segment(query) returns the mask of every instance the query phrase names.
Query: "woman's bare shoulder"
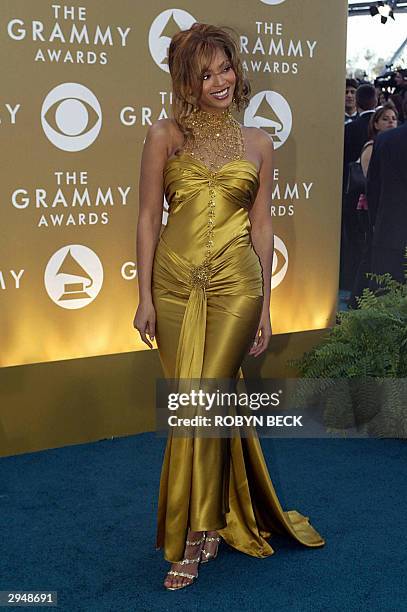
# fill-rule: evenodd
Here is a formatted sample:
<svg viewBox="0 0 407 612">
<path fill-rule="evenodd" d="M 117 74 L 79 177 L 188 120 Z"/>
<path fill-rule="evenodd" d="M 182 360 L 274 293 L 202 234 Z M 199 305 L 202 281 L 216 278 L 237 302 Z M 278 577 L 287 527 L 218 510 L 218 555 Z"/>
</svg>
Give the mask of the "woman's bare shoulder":
<svg viewBox="0 0 407 612">
<path fill-rule="evenodd" d="M 362 161 L 366 159 L 370 159 L 371 155 L 372 155 L 374 142 L 373 140 L 366 143 L 365 144 L 362 149 L 360 156 L 360 160 Z"/>
<path fill-rule="evenodd" d="M 264 148 L 268 148 L 273 147 L 273 142 L 271 137 L 264 129 L 257 127 L 252 127 L 242 126 L 243 133 L 246 140 L 251 144 L 257 148 L 263 150 Z"/>
<path fill-rule="evenodd" d="M 362 149 L 362 153 L 366 151 L 366 150 L 373 149 L 374 142 L 373 140 L 369 140 L 363 145 Z"/>
<path fill-rule="evenodd" d="M 174 129 L 173 124 L 173 120 L 171 119 L 164 118 L 156 121 L 149 126 L 148 133 L 154 136 L 162 136 L 162 137 L 171 135 Z"/>
<path fill-rule="evenodd" d="M 270 135 L 266 131 L 261 128 L 255 127 L 243 127 L 242 125 L 243 135 L 246 145 L 246 150 L 248 155 L 258 159 L 261 168 L 263 166 L 263 162 L 266 161 L 272 163 L 274 147 L 273 141 Z"/>
<path fill-rule="evenodd" d="M 175 149 L 182 138 L 182 134 L 175 120 L 171 118 L 162 118 L 150 125 L 148 132 L 148 137 L 167 145 L 167 148 L 169 152 L 175 147 Z"/>
</svg>

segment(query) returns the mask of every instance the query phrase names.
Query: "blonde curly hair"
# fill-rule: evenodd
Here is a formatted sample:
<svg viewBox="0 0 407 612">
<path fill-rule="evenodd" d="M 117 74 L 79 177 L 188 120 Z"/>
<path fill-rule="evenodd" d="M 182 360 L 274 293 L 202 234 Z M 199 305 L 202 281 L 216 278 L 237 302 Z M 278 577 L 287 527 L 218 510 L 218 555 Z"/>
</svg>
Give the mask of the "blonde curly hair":
<svg viewBox="0 0 407 612">
<path fill-rule="evenodd" d="M 172 105 L 174 118 L 183 133 L 188 134 L 188 129 L 183 121 L 197 108 L 202 92 L 202 76 L 208 68 L 214 55 L 218 49 L 222 49 L 228 58 L 236 75 L 236 83 L 234 93 L 234 103 L 238 111 L 245 108 L 249 105 L 250 87 L 249 82 L 245 76 L 238 49 L 237 34 L 231 27 L 218 27 L 201 23 L 194 23 L 190 29 L 178 32 L 171 40 L 168 55 L 168 64 L 173 86 L 173 96 Z"/>
</svg>

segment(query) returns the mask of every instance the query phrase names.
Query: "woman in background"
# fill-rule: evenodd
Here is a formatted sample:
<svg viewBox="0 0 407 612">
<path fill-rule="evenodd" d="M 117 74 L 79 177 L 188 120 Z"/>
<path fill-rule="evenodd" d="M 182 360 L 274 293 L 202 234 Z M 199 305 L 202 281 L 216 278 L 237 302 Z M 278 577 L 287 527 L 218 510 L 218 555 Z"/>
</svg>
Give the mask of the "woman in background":
<svg viewBox="0 0 407 612">
<path fill-rule="evenodd" d="M 375 140 L 379 133 L 398 127 L 398 113 L 393 103 L 389 102 L 377 109 L 370 119 L 368 131 L 368 136 L 369 140 L 364 145 L 361 153 L 360 160 L 364 176 L 366 178 Z"/>
<path fill-rule="evenodd" d="M 364 289 L 369 287 L 370 282 L 366 274 L 370 272 L 372 228 L 369 227 L 368 212 L 368 201 L 364 192 L 359 198 L 357 209 L 359 216 L 359 221 L 365 234 L 364 245 L 351 296 L 348 308 L 357 308 L 357 297 L 361 296 Z M 365 179 L 366 179 L 375 140 L 379 134 L 390 129 L 396 128 L 398 124 L 398 114 L 393 102 L 388 102 L 381 107 L 377 109 L 370 119 L 368 131 L 368 140 L 363 147 L 360 157 L 360 162 Z"/>
</svg>

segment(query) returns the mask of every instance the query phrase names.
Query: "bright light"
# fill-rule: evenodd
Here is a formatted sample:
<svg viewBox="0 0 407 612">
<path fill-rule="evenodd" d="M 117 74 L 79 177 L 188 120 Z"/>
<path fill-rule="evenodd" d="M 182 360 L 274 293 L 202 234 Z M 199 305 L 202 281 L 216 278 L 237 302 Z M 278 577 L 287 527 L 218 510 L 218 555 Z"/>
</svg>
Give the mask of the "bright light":
<svg viewBox="0 0 407 612">
<path fill-rule="evenodd" d="M 394 17 L 393 8 L 392 4 L 388 2 L 379 1 L 376 6 L 371 5 L 370 9 L 370 13 L 372 17 L 377 16 L 375 15 L 380 15 L 382 24 L 385 24 L 389 18 L 395 19 Z"/>
<path fill-rule="evenodd" d="M 380 6 L 378 7 L 378 11 L 382 16 L 387 18 L 390 16 L 391 10 L 389 6 L 387 5 L 386 5 L 382 7 Z"/>
</svg>

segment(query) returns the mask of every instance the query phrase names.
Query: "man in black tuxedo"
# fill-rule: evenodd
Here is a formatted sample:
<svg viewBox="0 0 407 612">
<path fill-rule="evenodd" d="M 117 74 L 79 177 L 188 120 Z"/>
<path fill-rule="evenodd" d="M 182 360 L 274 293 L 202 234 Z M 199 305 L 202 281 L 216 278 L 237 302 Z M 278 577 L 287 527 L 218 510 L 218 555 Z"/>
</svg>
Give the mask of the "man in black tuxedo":
<svg viewBox="0 0 407 612">
<path fill-rule="evenodd" d="M 359 113 L 359 118 L 345 125 L 344 159 L 343 172 L 342 224 L 341 236 L 340 289 L 351 290 L 353 286 L 364 245 L 364 234 L 359 226 L 356 208 L 358 198 L 354 194 L 346 195 L 346 188 L 348 180 L 349 163 L 356 161 L 360 156 L 363 145 L 368 141 L 368 125 L 377 105 L 377 93 L 375 87 L 369 84 L 361 84 L 356 91 L 356 101 Z"/>
<path fill-rule="evenodd" d="M 355 120 L 345 126 L 344 162 L 345 170 L 350 162 L 356 161 L 359 157 L 363 146 L 368 140 L 368 126 L 372 115 L 375 111 L 377 104 L 377 93 L 375 87 L 369 84 L 364 84 L 359 86 L 356 92 L 356 102 L 359 113 L 359 117 Z"/>
<path fill-rule="evenodd" d="M 346 78 L 345 101 L 345 113 L 344 122 L 346 126 L 346 124 L 356 120 L 359 116 L 356 104 L 356 92 L 358 87 L 358 83 L 355 79 L 351 78 Z"/>
<path fill-rule="evenodd" d="M 394 279 L 405 283 L 404 275 L 405 263 L 404 252 L 407 247 L 407 122 L 403 126 L 381 133 L 376 139 L 369 167 L 367 181 L 367 196 L 370 224 L 373 229 L 372 242 L 372 256 L 371 271 L 377 274 L 390 273 Z M 372 288 L 376 287 L 373 282 Z"/>
</svg>

